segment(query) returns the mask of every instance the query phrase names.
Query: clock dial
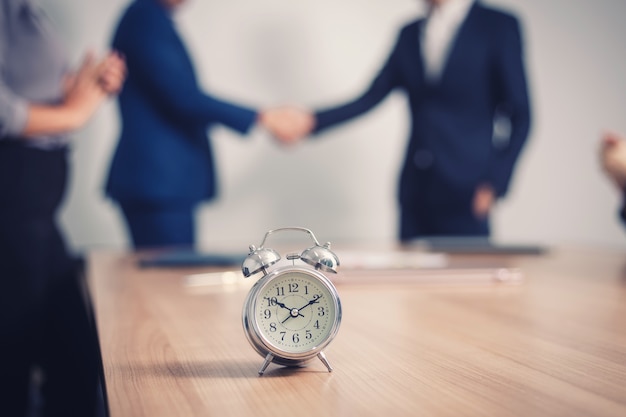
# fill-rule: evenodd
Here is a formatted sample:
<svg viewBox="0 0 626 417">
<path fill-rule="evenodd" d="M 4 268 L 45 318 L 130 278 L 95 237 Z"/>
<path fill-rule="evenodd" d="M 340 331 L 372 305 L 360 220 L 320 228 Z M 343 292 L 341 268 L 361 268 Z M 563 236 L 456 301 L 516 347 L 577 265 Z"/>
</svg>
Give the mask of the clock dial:
<svg viewBox="0 0 626 417">
<path fill-rule="evenodd" d="M 262 286 L 257 294 L 253 311 L 255 324 L 263 340 L 270 345 L 287 353 L 300 354 L 319 349 L 329 342 L 337 328 L 338 316 L 340 307 L 337 299 L 333 294 L 325 278 L 320 279 L 314 274 L 307 270 L 296 270 L 292 269 L 278 274 Z"/>
</svg>

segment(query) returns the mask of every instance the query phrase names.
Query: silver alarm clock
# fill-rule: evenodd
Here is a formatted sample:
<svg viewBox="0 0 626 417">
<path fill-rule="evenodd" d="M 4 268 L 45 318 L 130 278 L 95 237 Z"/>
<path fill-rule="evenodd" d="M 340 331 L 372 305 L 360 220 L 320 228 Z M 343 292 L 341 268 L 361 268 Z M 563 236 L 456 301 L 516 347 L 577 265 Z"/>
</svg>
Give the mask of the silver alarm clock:
<svg viewBox="0 0 626 417">
<path fill-rule="evenodd" d="M 271 362 L 286 366 L 301 366 L 315 357 L 319 358 L 330 372 L 332 368 L 322 350 L 335 338 L 339 328 L 342 314 L 339 296 L 335 286 L 323 273 L 336 273 L 339 262 L 338 258 L 330 249 L 330 242 L 321 246 L 310 230 L 299 227 L 288 227 L 268 231 L 259 247 L 250 246 L 250 251 L 242 265 L 243 276 L 247 278 L 259 272 L 263 275 L 252 287 L 244 303 L 242 316 L 244 331 L 253 348 L 265 359 L 258 372 L 261 376 Z M 286 255 L 288 262 L 285 266 L 277 266 L 282 257 L 274 250 L 264 246 L 267 239 L 272 234 L 285 231 L 299 231 L 308 234 L 315 244 L 302 252 Z"/>
</svg>

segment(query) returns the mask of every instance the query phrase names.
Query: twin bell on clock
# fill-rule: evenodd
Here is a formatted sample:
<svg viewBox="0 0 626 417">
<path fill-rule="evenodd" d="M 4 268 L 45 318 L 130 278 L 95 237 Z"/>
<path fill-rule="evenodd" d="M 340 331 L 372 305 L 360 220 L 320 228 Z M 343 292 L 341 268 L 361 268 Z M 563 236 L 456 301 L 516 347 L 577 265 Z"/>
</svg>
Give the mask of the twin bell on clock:
<svg viewBox="0 0 626 417">
<path fill-rule="evenodd" d="M 330 242 L 321 246 L 309 228 L 291 227 L 271 230 L 267 232 L 259 247 L 250 246 L 250 251 L 242 265 L 243 275 L 247 278 L 258 273 L 262 274 L 261 278 L 253 285 L 244 303 L 242 317 L 245 334 L 253 348 L 265 359 L 258 373 L 262 375 L 270 363 L 288 366 L 301 366 L 316 357 L 320 359 L 330 372 L 332 368 L 322 350 L 334 339 L 338 331 L 342 315 L 339 297 L 335 287 L 325 274 L 336 274 L 340 259 L 330 250 Z M 298 253 L 291 253 L 286 255 L 287 262 L 280 266 L 281 257 L 278 252 L 264 245 L 270 235 L 289 231 L 307 233 L 315 244 Z"/>
</svg>

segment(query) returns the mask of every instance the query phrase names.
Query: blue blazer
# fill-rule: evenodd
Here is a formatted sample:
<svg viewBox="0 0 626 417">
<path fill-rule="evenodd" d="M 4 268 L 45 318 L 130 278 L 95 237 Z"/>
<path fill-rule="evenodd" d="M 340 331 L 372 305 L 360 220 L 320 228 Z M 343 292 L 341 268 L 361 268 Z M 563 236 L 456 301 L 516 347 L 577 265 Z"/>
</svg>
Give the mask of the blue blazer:
<svg viewBox="0 0 626 417">
<path fill-rule="evenodd" d="M 420 36 L 425 20 L 418 20 L 404 27 L 386 63 L 364 94 L 349 103 L 317 112 L 316 133 L 366 112 L 379 103 L 394 89 L 403 90 L 408 96 L 412 119 L 409 142 L 400 177 L 399 196 L 401 204 L 425 200 L 436 202 L 468 201 L 479 184 L 490 184 L 501 197 L 507 192 L 515 163 L 529 133 L 530 111 L 519 24 L 514 16 L 474 3 L 460 28 L 439 81 L 431 84 L 425 80 L 422 58 Z M 510 133 L 504 146 L 494 146 L 494 118 L 498 114 L 505 116 L 510 122 Z M 384 147 L 384 138 L 379 138 L 379 145 Z"/>
<path fill-rule="evenodd" d="M 128 72 L 126 81 L 118 101 L 122 122 L 121 134 L 111 163 L 106 188 L 107 195 L 120 202 L 150 204 L 193 204 L 216 195 L 216 183 L 212 151 L 207 135 L 207 129 L 214 123 L 220 123 L 242 133 L 247 132 L 256 121 L 256 111 L 228 103 L 206 94 L 199 88 L 191 59 L 173 23 L 168 11 L 155 0 L 135 0 L 124 13 L 114 34 L 113 47 L 125 56 Z"/>
</svg>

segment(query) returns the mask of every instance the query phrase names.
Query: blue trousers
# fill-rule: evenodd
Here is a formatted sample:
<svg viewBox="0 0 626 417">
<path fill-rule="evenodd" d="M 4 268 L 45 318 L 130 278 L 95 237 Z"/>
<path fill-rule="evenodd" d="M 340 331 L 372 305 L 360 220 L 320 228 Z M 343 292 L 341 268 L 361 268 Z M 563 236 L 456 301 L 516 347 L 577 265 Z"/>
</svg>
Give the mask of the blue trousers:
<svg viewBox="0 0 626 417">
<path fill-rule="evenodd" d="M 488 237 L 490 234 L 489 218 L 481 219 L 475 217 L 471 208 L 471 201 L 466 201 L 446 208 L 430 207 L 426 204 L 409 204 L 401 206 L 400 223 L 400 241 L 405 242 L 415 239 L 433 237 Z"/>
<path fill-rule="evenodd" d="M 194 207 L 187 205 L 162 205 L 119 202 L 120 206 L 135 249 L 166 247 L 192 247 L 195 243 L 195 232 Z"/>
</svg>

